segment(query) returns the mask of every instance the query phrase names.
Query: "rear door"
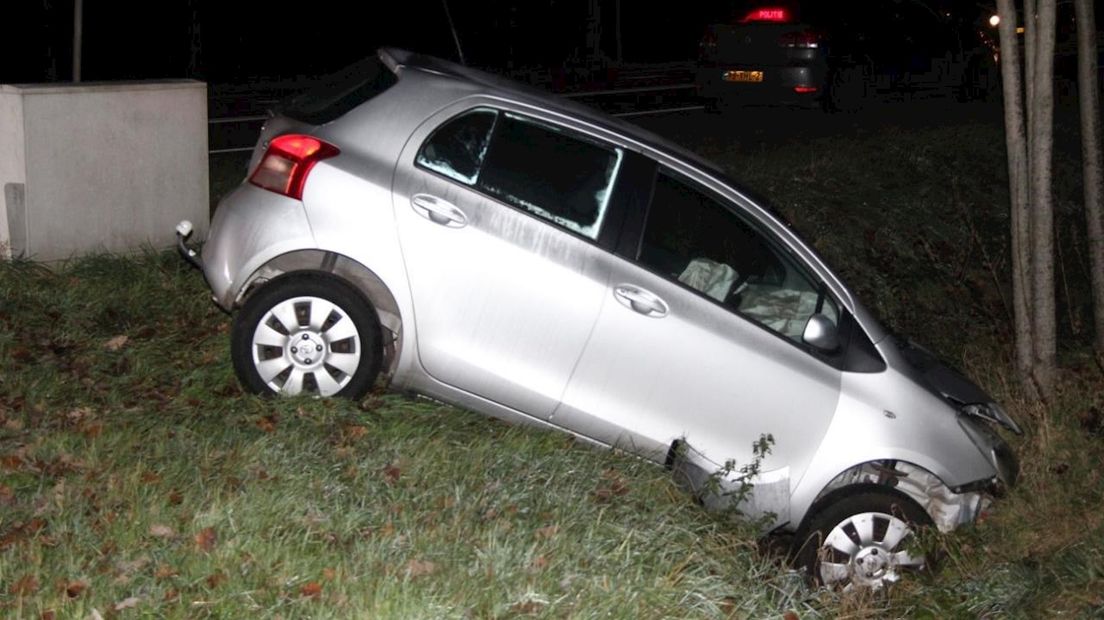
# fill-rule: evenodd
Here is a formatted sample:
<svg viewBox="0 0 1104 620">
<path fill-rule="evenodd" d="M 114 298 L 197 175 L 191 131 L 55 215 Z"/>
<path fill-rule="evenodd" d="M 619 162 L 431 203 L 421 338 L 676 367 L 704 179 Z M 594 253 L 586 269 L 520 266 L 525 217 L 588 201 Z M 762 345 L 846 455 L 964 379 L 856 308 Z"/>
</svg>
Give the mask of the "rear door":
<svg viewBox="0 0 1104 620">
<path fill-rule="evenodd" d="M 412 293 L 419 360 L 431 378 L 535 417 L 547 419 L 559 400 L 600 311 L 608 276 L 607 266 L 596 260 L 608 220 L 616 213 L 614 191 L 624 153 L 619 149 L 564 125 L 512 110 L 497 101 L 487 105 L 467 103 L 440 112 L 415 133 L 402 154 L 396 173 L 394 200 L 402 250 Z"/>
<path fill-rule="evenodd" d="M 620 254 L 602 258 L 610 277 L 599 320 L 552 422 L 662 460 L 673 440 L 682 438 L 717 464 L 733 458 L 740 467 L 752 461 L 752 446 L 762 435 L 771 434 L 776 444 L 762 467 L 800 476 L 825 433 L 838 399 L 842 372 L 810 350 L 801 340 L 804 325 L 814 313 L 838 321 L 840 307 L 797 256 L 762 223 L 738 211 L 736 203 L 675 170 L 660 168 L 655 175 L 654 192 L 645 218 L 627 221 L 627 237 L 636 241 L 619 247 Z"/>
</svg>

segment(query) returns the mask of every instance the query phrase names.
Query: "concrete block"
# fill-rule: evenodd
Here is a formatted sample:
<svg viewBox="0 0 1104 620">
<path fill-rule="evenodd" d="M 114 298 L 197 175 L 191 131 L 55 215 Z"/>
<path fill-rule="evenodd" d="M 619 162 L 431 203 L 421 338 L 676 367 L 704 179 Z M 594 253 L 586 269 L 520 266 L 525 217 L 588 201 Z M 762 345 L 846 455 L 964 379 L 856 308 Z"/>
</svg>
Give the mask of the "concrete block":
<svg viewBox="0 0 1104 620">
<path fill-rule="evenodd" d="M 197 240 L 205 237 L 209 219 L 206 84 L 188 80 L 67 84 L 0 85 L 0 257 L 24 257 L 41 261 L 54 261 L 100 251 L 127 253 L 146 247 L 169 247 L 175 242 L 174 227 L 180 219 L 189 219 L 195 224 Z"/>
</svg>

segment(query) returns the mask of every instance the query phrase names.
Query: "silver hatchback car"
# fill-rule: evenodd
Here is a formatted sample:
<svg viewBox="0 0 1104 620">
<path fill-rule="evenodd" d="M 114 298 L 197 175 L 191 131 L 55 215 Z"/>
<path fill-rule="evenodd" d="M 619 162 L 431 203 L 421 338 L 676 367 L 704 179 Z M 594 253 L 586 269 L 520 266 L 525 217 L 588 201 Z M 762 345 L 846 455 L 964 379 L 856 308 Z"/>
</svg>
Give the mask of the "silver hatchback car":
<svg viewBox="0 0 1104 620">
<path fill-rule="evenodd" d="M 925 563 L 910 541 L 917 525 L 946 530 L 974 521 L 991 496 L 1014 483 L 1018 465 L 995 428 L 1020 429 L 983 391 L 921 349 L 890 336 L 827 266 L 784 222 L 709 163 L 630 124 L 469 68 L 400 50 L 387 49 L 337 75 L 332 82 L 287 104 L 264 128 L 245 181 L 219 204 L 201 257 L 187 246 L 188 223 L 178 228 L 180 251 L 203 271 L 218 306 L 235 314 L 230 350 L 242 384 L 257 393 L 358 397 L 379 383 L 504 419 L 558 429 L 599 445 L 617 447 L 667 466 L 710 507 L 741 500 L 737 508 L 772 531 L 794 533 L 796 560 L 824 584 L 878 587 Z"/>
</svg>

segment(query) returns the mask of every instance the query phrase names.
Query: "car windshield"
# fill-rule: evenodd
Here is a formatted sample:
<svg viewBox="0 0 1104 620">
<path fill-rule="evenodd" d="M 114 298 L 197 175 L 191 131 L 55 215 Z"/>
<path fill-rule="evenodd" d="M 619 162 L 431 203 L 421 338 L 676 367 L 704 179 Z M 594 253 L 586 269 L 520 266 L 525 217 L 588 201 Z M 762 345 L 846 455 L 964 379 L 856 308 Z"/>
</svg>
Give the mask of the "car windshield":
<svg viewBox="0 0 1104 620">
<path fill-rule="evenodd" d="M 386 90 L 397 82 L 397 78 L 383 63 L 378 57 L 373 56 L 354 63 L 328 76 L 319 79 L 307 90 L 285 100 L 276 106 L 276 112 L 293 119 L 313 124 L 322 124 L 335 120 L 349 111 Z"/>
</svg>

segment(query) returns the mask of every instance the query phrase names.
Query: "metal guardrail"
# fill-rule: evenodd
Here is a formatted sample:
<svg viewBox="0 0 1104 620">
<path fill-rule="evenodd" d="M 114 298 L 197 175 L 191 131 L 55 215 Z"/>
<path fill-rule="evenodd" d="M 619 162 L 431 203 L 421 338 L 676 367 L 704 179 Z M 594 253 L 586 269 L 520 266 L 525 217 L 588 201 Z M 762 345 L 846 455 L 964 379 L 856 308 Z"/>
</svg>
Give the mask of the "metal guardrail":
<svg viewBox="0 0 1104 620">
<path fill-rule="evenodd" d="M 693 89 L 696 85 L 692 83 L 682 83 L 651 86 L 644 86 L 593 91 L 579 91 L 560 94 L 564 97 L 574 99 L 593 97 L 604 97 L 689 90 Z M 706 107 L 702 105 L 678 105 L 666 107 L 611 113 L 612 116 L 626 118 L 701 110 Z M 268 119 L 269 115 L 245 115 L 208 118 L 208 126 L 213 127 L 226 125 L 255 123 L 262 122 Z M 256 145 L 252 144 L 248 146 L 208 149 L 209 155 L 248 152 L 254 149 Z"/>
</svg>

